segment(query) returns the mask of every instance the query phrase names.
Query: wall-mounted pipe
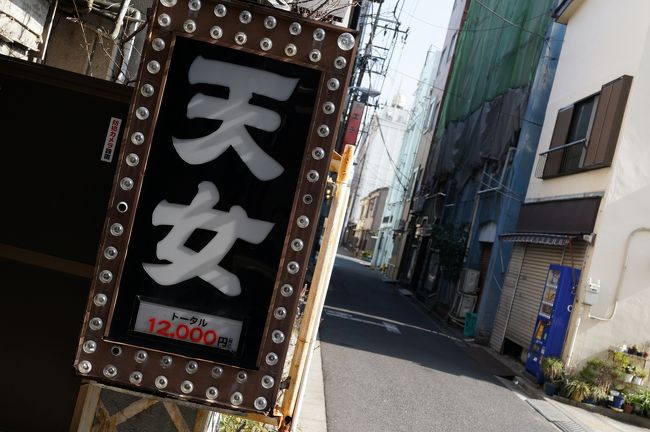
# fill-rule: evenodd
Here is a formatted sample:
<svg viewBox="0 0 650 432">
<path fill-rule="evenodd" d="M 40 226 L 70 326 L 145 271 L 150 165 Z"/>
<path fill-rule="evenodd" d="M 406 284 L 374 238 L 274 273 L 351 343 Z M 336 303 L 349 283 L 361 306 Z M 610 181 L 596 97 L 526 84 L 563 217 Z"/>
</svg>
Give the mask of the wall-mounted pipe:
<svg viewBox="0 0 650 432">
<path fill-rule="evenodd" d="M 128 14 L 128 23 L 126 27 L 127 40 L 121 50 L 122 58 L 119 64 L 114 60 L 112 66 L 107 73 L 106 78 L 121 83 L 126 83 L 128 79 L 127 74 L 128 66 L 130 62 L 135 42 L 134 32 L 136 32 L 138 24 L 142 22 L 142 12 L 137 8 L 130 6 L 130 0 L 124 0 L 121 4 L 115 21 L 114 28 L 110 36 L 114 42 L 114 46 L 111 54 L 112 60 L 117 58 L 120 52 L 120 48 L 117 43 Z M 106 9 L 113 8 L 119 4 L 105 0 L 92 0 L 97 4 Z"/>
<path fill-rule="evenodd" d="M 619 299 L 620 291 L 624 277 L 627 268 L 629 253 L 629 248 L 632 237 L 641 232 L 650 232 L 650 228 L 646 227 L 639 227 L 634 230 L 627 236 L 625 246 L 622 262 L 621 269 L 619 273 L 616 285 L 615 292 L 614 301 L 614 305 L 611 312 L 608 317 L 600 317 L 593 315 L 590 313 L 588 314 L 588 318 L 600 321 L 610 321 L 614 317 L 617 310 Z"/>
</svg>

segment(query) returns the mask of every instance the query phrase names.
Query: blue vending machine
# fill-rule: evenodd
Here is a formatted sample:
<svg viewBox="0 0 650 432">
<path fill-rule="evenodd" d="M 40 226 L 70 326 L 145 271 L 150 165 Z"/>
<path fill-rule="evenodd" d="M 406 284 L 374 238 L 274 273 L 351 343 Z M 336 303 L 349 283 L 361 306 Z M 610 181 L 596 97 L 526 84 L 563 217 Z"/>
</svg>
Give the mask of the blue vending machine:
<svg viewBox="0 0 650 432">
<path fill-rule="evenodd" d="M 531 343 L 526 362 L 526 370 L 536 377 L 538 383 L 542 383 L 543 377 L 541 366 L 542 359 L 546 356 L 553 357 L 560 357 L 566 334 L 575 296 L 575 291 L 580 275 L 580 270 L 565 266 L 552 264 L 549 268 Z"/>
</svg>

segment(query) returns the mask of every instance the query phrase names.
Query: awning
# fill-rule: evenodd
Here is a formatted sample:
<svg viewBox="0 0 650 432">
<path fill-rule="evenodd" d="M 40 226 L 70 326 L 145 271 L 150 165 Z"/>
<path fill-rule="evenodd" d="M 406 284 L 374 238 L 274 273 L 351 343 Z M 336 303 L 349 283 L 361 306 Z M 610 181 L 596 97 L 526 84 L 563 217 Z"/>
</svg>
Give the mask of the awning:
<svg viewBox="0 0 650 432">
<path fill-rule="evenodd" d="M 505 233 L 500 236 L 502 241 L 513 242 L 517 242 L 539 244 L 558 246 L 566 246 L 572 238 L 577 238 L 574 236 L 554 234 L 534 233 Z"/>
</svg>

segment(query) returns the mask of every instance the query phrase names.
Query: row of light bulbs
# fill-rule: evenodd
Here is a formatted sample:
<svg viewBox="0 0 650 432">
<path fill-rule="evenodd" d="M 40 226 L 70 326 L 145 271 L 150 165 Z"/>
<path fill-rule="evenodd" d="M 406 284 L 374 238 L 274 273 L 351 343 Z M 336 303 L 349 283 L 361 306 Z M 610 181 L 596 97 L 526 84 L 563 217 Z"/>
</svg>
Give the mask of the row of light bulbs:
<svg viewBox="0 0 650 432">
<path fill-rule="evenodd" d="M 350 51 L 355 46 L 355 39 L 353 35 L 347 32 L 339 35 L 337 39 L 337 46 L 344 51 Z M 163 29 L 169 27 L 173 21 L 168 13 L 161 13 L 156 20 Z M 234 42 L 238 45 L 243 46 L 249 41 L 246 32 L 241 31 L 234 34 Z M 315 28 L 312 33 L 313 40 L 320 43 L 325 39 L 327 32 L 322 28 Z M 289 35 L 296 36 L 302 34 L 302 24 L 293 21 L 288 28 Z M 183 22 L 183 30 L 190 34 L 195 32 L 197 28 L 196 22 L 192 19 L 188 19 Z M 253 17 L 250 11 L 244 10 L 239 13 L 239 21 L 243 24 L 251 24 Z M 216 40 L 222 38 L 224 34 L 222 28 L 216 24 L 209 31 L 210 37 Z M 214 15 L 218 18 L 224 18 L 227 14 L 227 6 L 218 3 L 214 8 Z M 266 16 L 263 21 L 264 27 L 269 30 L 277 28 L 277 19 L 272 16 Z M 272 38 L 264 37 L 259 42 L 259 46 L 262 51 L 272 50 L 273 44 Z M 296 44 L 290 43 L 284 47 L 284 54 L 291 58 L 299 52 Z M 318 63 L 322 57 L 321 51 L 315 48 L 309 52 L 308 58 L 311 62 Z M 201 0 L 190 0 L 187 5 L 190 12 L 198 12 L 201 8 Z M 347 61 L 344 56 L 339 56 L 334 60 L 334 64 L 337 69 L 344 69 L 347 65 Z M 175 7 L 178 0 L 161 0 L 161 4 L 166 7 Z"/>
</svg>

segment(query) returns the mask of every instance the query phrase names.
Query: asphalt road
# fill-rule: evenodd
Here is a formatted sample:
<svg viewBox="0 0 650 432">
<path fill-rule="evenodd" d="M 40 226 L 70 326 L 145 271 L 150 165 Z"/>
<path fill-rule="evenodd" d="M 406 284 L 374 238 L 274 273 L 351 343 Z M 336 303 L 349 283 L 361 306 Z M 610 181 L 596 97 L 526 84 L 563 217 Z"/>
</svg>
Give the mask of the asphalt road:
<svg viewBox="0 0 650 432">
<path fill-rule="evenodd" d="M 339 257 L 335 264 L 320 331 L 328 427 L 329 432 L 421 431 L 540 432 L 557 432 L 556 428 L 501 383 L 491 372 L 488 364 L 469 355 L 466 346 L 430 318 L 408 298 L 398 292 L 395 285 L 382 282 L 379 274 L 355 262 Z"/>
</svg>

